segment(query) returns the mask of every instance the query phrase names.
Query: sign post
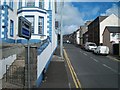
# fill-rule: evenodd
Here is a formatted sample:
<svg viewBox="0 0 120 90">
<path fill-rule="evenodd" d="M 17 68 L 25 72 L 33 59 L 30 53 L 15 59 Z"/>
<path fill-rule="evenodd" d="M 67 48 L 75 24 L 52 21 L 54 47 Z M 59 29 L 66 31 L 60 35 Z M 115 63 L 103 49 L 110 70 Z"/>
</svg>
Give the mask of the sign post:
<svg viewBox="0 0 120 90">
<path fill-rule="evenodd" d="M 18 36 L 23 38 L 27 39 L 28 43 L 27 44 L 28 48 L 27 53 L 28 53 L 27 58 L 27 79 L 28 83 L 26 84 L 28 84 L 28 88 L 32 87 L 31 86 L 30 81 L 30 47 L 29 40 L 31 37 L 31 23 L 25 18 L 21 16 L 19 18 L 18 24 L 19 22 L 18 26 L 19 24 L 18 29 Z"/>
</svg>

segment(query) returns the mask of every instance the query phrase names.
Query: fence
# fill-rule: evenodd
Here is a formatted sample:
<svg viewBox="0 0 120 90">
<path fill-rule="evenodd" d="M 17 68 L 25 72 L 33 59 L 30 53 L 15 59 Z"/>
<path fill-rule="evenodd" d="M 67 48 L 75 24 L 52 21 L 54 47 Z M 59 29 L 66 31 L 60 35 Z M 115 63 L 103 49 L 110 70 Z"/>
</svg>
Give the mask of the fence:
<svg viewBox="0 0 120 90">
<path fill-rule="evenodd" d="M 6 82 L 16 85 L 23 87 L 25 86 L 25 68 L 24 67 L 20 67 L 15 65 L 11 65 L 11 66 L 6 65 Z"/>
</svg>

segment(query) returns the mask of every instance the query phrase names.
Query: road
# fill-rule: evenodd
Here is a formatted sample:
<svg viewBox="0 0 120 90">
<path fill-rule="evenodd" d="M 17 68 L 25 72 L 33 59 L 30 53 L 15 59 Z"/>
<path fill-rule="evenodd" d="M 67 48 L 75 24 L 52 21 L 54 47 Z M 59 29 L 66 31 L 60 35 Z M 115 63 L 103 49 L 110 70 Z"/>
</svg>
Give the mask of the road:
<svg viewBox="0 0 120 90">
<path fill-rule="evenodd" d="M 120 62 L 114 60 L 109 58 L 109 56 L 94 55 L 92 52 L 88 52 L 83 50 L 78 47 L 75 46 L 71 44 L 64 44 L 64 47 L 67 53 L 69 59 L 72 65 L 79 80 L 82 86 L 82 88 L 118 88 L 119 85 L 120 87 L 120 83 L 118 83 L 119 79 L 118 80 L 118 75 L 120 75 L 120 72 L 118 72 L 118 67 L 120 63 Z"/>
</svg>

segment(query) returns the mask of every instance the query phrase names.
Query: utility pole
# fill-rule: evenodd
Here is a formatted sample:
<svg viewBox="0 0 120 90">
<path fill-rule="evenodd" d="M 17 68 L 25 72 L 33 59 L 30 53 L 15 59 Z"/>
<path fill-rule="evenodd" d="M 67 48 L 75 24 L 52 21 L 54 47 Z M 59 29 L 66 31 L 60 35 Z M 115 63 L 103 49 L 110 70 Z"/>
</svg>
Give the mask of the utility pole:
<svg viewBox="0 0 120 90">
<path fill-rule="evenodd" d="M 120 57 L 120 40 L 119 42 L 119 59 Z"/>
<path fill-rule="evenodd" d="M 61 0 L 61 18 L 60 31 L 60 53 L 62 60 L 63 58 L 63 35 L 62 31 L 63 27 L 63 10 L 64 4 L 64 0 Z"/>
</svg>

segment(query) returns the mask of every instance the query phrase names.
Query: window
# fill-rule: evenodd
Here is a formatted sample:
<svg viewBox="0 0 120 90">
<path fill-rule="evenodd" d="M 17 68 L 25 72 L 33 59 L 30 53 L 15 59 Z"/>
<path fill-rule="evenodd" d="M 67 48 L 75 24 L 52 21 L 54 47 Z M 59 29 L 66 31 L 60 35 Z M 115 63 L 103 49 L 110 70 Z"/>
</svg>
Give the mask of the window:
<svg viewBox="0 0 120 90">
<path fill-rule="evenodd" d="M 38 34 L 43 34 L 44 28 L 44 18 L 43 17 L 39 17 L 38 22 Z"/>
<path fill-rule="evenodd" d="M 10 21 L 10 36 L 13 37 L 14 31 L 14 23 L 11 19 Z"/>
<path fill-rule="evenodd" d="M 9 5 L 9 7 L 13 9 L 13 0 L 10 0 Z"/>
<path fill-rule="evenodd" d="M 32 23 L 31 27 L 32 29 L 31 33 L 34 34 L 34 16 L 25 16 L 26 19 Z"/>
<path fill-rule="evenodd" d="M 39 8 L 43 9 L 44 7 L 44 0 L 39 0 Z"/>
<path fill-rule="evenodd" d="M 19 8 L 22 8 L 22 0 L 19 0 Z"/>
<path fill-rule="evenodd" d="M 34 7 L 35 7 L 35 0 L 26 0 L 26 7 L 31 7 L 29 8 Z"/>
<path fill-rule="evenodd" d="M 117 33 L 117 39 L 120 39 L 120 33 Z"/>
</svg>

